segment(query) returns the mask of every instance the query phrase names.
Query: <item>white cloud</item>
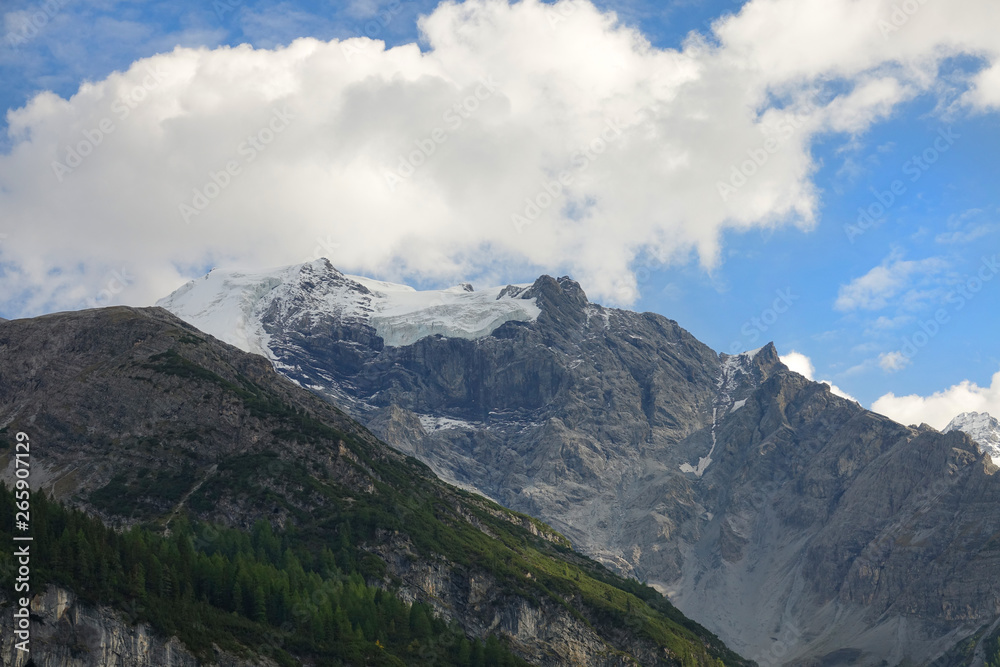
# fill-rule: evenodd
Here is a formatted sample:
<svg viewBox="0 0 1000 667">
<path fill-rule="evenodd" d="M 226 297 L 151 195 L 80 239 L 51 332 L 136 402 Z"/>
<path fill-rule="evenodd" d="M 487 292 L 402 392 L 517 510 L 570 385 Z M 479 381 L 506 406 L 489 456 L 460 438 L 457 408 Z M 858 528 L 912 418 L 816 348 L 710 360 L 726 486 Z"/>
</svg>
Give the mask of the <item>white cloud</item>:
<svg viewBox="0 0 1000 667">
<path fill-rule="evenodd" d="M 912 362 L 904 355 L 896 350 L 892 352 L 879 354 L 878 362 L 880 367 L 887 372 L 897 372 L 907 367 Z"/>
<path fill-rule="evenodd" d="M 780 355 L 780 360 L 791 370 L 805 377 L 810 380 L 814 380 L 815 369 L 811 359 L 805 355 L 795 351 L 792 351 L 785 355 Z"/>
<path fill-rule="evenodd" d="M 981 110 L 995 110 L 1000 108 L 1000 63 L 993 62 L 992 66 L 984 69 L 975 76 L 973 88 L 963 97 L 965 102 L 974 108 Z"/>
<path fill-rule="evenodd" d="M 718 261 L 723 230 L 815 225 L 819 207 L 810 142 L 819 134 L 839 132 L 858 135 L 916 94 L 937 92 L 936 69 L 943 59 L 966 52 L 995 63 L 1000 4 L 979 0 L 927 3 L 898 30 L 884 36 L 877 23 L 892 16 L 890 0 L 751 0 L 738 13 L 716 22 L 713 41 L 692 36 L 681 51 L 654 48 L 640 35 L 583 0 L 557 2 L 470 0 L 462 4 L 444 3 L 420 23 L 427 48 L 408 45 L 385 51 L 383 43 L 366 39 L 326 42 L 303 38 L 282 49 L 180 49 L 137 62 L 128 70 L 82 86 L 68 101 L 46 92 L 8 114 L 12 150 L 0 158 L 0 216 L 10 239 L 0 248 L 6 308 L 17 315 L 78 306 L 90 299 L 148 304 L 209 264 L 264 267 L 305 260 L 327 238 L 332 262 L 347 270 L 396 278 L 473 279 L 504 266 L 500 280 L 541 270 L 573 273 L 595 298 L 628 304 L 638 292 L 629 264 L 641 252 L 665 260 L 686 261 L 694 251 L 706 267 Z M 273 112 L 287 107 L 295 120 L 262 151 L 240 151 L 250 136 L 266 136 Z M 213 179 L 227 183 L 207 208 L 185 225 L 177 207 L 195 202 L 194 190 L 216 192 Z M 97 143 L 79 165 L 58 182 L 51 164 L 67 160 L 67 147 Z M 385 177 L 410 156 L 423 163 L 391 192 Z M 114 108 L 117 97 L 141 94 L 125 118 Z M 484 77 L 499 83 L 496 93 L 474 99 Z M 162 72 L 162 81 L 141 91 L 150 69 Z M 517 229 L 511 215 L 533 213 L 533 223 Z M 475 106 L 453 127 L 455 104 Z M 125 267 L 132 279 L 121 284 L 111 273 Z M 230 161 L 240 170 L 232 179 L 223 173 Z M 738 184 L 723 199 L 719 183 Z M 95 134 L 107 118 L 113 131 Z M 552 185 L 566 171 L 570 185 Z M 990 84 L 981 75 L 978 96 Z M 969 99 L 977 111 L 989 105 Z"/>
<path fill-rule="evenodd" d="M 885 308 L 893 298 L 902 295 L 902 303 L 910 307 L 915 307 L 933 296 L 937 292 L 913 289 L 919 285 L 926 284 L 927 279 L 938 274 L 948 266 L 941 258 L 929 258 L 921 260 L 903 260 L 898 252 L 894 252 L 879 265 L 873 268 L 866 274 L 841 287 L 834 307 L 840 311 L 867 310 L 879 310 Z"/>
<path fill-rule="evenodd" d="M 1000 371 L 992 377 L 990 386 L 982 387 L 967 380 L 927 397 L 917 395 L 899 396 L 889 393 L 876 400 L 870 409 L 903 424 L 915 424 L 926 423 L 938 429 L 942 429 L 956 416 L 964 412 L 988 412 L 995 416 L 1000 416 Z"/>
<path fill-rule="evenodd" d="M 941 233 L 935 237 L 935 242 L 941 244 L 953 244 L 970 243 L 979 239 L 996 233 L 1000 228 L 1000 226 L 987 224 L 983 224 L 972 227 L 967 230 L 963 230 Z"/>
<path fill-rule="evenodd" d="M 843 398 L 856 402 L 855 398 L 829 381 L 825 380 L 815 380 L 815 368 L 813 362 L 808 356 L 793 350 L 785 355 L 779 355 L 780 360 L 792 371 L 798 373 L 810 381 L 817 381 L 829 386 L 832 393 Z"/>
<path fill-rule="evenodd" d="M 895 329 L 910 323 L 914 318 L 908 315 L 900 315 L 895 317 L 890 318 L 886 316 L 879 316 L 875 321 L 870 323 L 866 329 L 866 335 L 871 335 Z"/>
<path fill-rule="evenodd" d="M 943 244 L 963 244 L 972 242 L 997 233 L 1000 229 L 1000 224 L 993 222 L 995 212 L 988 212 L 975 208 L 956 215 L 951 216 L 947 222 L 948 231 L 937 235 L 934 243 Z M 984 222 L 985 218 L 990 222 Z"/>
</svg>

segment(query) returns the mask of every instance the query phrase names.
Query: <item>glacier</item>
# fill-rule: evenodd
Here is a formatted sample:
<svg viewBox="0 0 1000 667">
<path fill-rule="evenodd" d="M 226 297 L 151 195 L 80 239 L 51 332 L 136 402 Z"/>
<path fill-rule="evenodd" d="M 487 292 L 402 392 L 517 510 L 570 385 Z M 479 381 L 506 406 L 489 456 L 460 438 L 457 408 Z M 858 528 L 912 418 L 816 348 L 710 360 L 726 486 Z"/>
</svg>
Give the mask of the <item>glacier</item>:
<svg viewBox="0 0 1000 667">
<path fill-rule="evenodd" d="M 260 324 L 262 314 L 274 308 L 283 310 L 291 303 L 305 303 L 307 307 L 296 311 L 299 318 L 321 315 L 337 315 L 341 320 L 370 324 L 386 346 L 403 347 L 429 336 L 439 335 L 450 338 L 476 339 L 489 335 L 503 324 L 512 321 L 535 321 L 541 312 L 534 298 L 525 298 L 524 291 L 531 285 L 508 285 L 475 290 L 467 283 L 440 290 L 417 290 L 409 286 L 340 273 L 325 258 L 312 262 L 256 272 L 213 270 L 204 277 L 190 281 L 156 304 L 215 337 L 248 352 L 259 354 L 275 361 L 268 334 Z"/>
</svg>

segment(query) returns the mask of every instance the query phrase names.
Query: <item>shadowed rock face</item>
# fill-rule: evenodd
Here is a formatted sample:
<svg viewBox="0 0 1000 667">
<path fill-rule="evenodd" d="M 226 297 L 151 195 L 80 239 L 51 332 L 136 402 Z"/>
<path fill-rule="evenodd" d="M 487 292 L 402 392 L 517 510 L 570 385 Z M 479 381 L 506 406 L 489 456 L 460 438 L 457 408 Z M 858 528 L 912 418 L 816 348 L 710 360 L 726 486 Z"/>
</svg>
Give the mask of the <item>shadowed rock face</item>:
<svg viewBox="0 0 1000 667">
<path fill-rule="evenodd" d="M 541 313 L 536 323 L 508 322 L 486 337 L 472 340 L 432 336 L 405 347 L 388 347 L 364 324 L 343 336 L 344 322 L 336 315 L 295 318 L 287 304 L 261 318 L 282 371 L 302 385 L 317 389 L 361 418 L 381 436 L 405 452 L 416 454 L 447 480 L 471 486 L 510 507 L 535 514 L 554 525 L 587 550 L 628 570 L 634 563 L 631 540 L 626 540 L 628 554 L 616 544 L 623 492 L 646 473 L 646 461 L 668 460 L 680 466 L 688 457 L 674 445 L 710 423 L 721 364 L 719 357 L 672 321 L 657 315 L 607 309 L 589 303 L 576 281 L 543 276 L 521 296 L 535 299 Z M 694 444 L 689 455 L 698 461 Z"/>
<path fill-rule="evenodd" d="M 542 276 L 524 294 L 542 309 L 536 321 L 505 323 L 488 336 L 472 340 L 429 337 L 405 347 L 386 347 L 372 328 L 330 316 L 295 317 L 297 298 L 307 303 L 308 289 L 260 319 L 279 370 L 342 405 L 392 445 L 423 460 L 444 478 L 544 519 L 565 533 L 586 553 L 668 591 L 678 606 L 763 665 L 822 659 L 824 665 L 922 662 L 1000 617 L 1000 474 L 965 435 L 899 425 L 787 370 L 773 346 L 738 356 L 718 355 L 667 318 L 592 305 L 574 280 Z"/>
<path fill-rule="evenodd" d="M 7 667 L 104 667 L 116 666 L 141 667 L 199 667 L 203 664 L 176 638 L 162 638 L 146 624 L 134 622 L 121 612 L 104 606 L 95 606 L 82 603 L 69 591 L 53 585 L 33 598 L 31 611 L 35 618 L 30 653 L 14 649 L 15 639 L 11 634 L 0 635 L 0 665 Z M 217 649 L 212 659 L 218 667 L 278 667 L 277 663 L 267 658 L 235 656 Z M 7 628 L 13 627 L 14 609 L 12 605 L 0 615 Z"/>
</svg>

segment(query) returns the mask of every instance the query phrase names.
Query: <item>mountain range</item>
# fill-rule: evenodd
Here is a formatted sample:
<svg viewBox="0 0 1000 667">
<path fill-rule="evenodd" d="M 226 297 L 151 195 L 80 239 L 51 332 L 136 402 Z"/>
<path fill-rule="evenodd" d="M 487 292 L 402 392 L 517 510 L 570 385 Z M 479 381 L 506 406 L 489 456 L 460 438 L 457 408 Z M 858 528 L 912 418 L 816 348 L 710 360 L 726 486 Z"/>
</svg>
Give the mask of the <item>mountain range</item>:
<svg viewBox="0 0 1000 667">
<path fill-rule="evenodd" d="M 986 432 L 965 433 L 966 425 L 944 434 L 926 425 L 901 426 L 785 368 L 773 345 L 739 355 L 718 354 L 665 316 L 602 307 L 589 301 L 575 280 L 542 276 L 533 283 L 477 290 L 468 285 L 428 292 L 340 273 L 326 259 L 307 264 L 257 273 L 214 271 L 162 300 L 159 304 L 209 335 L 265 357 L 284 376 L 344 409 L 392 446 L 425 462 L 440 478 L 547 522 L 584 553 L 663 592 L 679 608 L 744 655 L 766 665 L 984 664 L 1000 629 L 1000 479 Z"/>
<path fill-rule="evenodd" d="M 31 656 L 14 649 L 14 580 L 19 568 L 6 548 L 0 554 L 0 663 L 7 667 L 107 667 L 331 665 L 748 665 L 651 588 L 617 575 L 572 550 L 566 537 L 537 520 L 440 481 L 427 466 L 385 444 L 339 409 L 277 374 L 268 361 L 214 339 L 162 309 L 116 307 L 4 322 L 0 327 L 0 480 L 12 487 L 24 462 L 14 452 L 15 433 L 30 439 Z M 7 545 L 26 528 L 14 524 L 14 493 L 0 486 L 0 541 Z"/>
</svg>

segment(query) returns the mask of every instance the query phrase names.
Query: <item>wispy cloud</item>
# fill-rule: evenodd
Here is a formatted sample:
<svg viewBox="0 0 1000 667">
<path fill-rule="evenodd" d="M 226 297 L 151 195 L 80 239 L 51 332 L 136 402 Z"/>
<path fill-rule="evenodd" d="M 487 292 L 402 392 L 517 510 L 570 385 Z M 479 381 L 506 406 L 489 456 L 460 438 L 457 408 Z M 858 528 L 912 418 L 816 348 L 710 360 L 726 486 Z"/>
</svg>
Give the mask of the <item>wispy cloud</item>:
<svg viewBox="0 0 1000 667">
<path fill-rule="evenodd" d="M 912 362 L 900 352 L 896 351 L 884 353 L 879 356 L 878 361 L 879 366 L 884 370 L 888 372 L 896 372 L 904 369 Z"/>
<path fill-rule="evenodd" d="M 935 238 L 936 243 L 945 245 L 966 244 L 993 235 L 1000 233 L 1000 223 L 996 222 L 998 212 L 989 212 L 976 208 L 967 211 L 959 215 L 951 216 L 947 223 L 948 231 L 938 234 Z"/>
<path fill-rule="evenodd" d="M 865 274 L 840 287 L 834 307 L 840 311 L 868 310 L 873 311 L 884 309 L 894 300 L 898 300 L 906 307 L 913 308 L 933 298 L 936 291 L 916 289 L 927 284 L 929 280 L 939 275 L 949 266 L 943 258 L 934 257 L 918 260 L 904 260 L 900 251 L 894 251 L 879 265 L 873 268 Z M 888 324 L 890 320 L 879 320 L 884 324 Z"/>
</svg>

